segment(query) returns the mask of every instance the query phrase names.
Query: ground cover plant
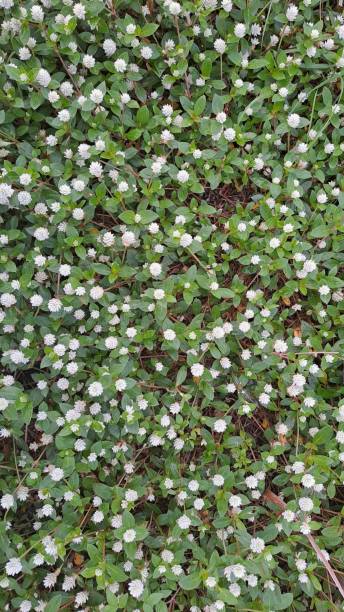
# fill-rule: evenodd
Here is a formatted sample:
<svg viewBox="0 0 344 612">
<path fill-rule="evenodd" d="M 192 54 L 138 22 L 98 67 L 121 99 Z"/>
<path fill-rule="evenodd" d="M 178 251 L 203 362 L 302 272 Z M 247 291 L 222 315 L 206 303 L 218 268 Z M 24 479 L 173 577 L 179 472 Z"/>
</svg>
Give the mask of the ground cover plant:
<svg viewBox="0 0 344 612">
<path fill-rule="evenodd" d="M 344 592 L 343 504 L 344 496 L 344 275 L 344 99 L 344 21 L 341 1 L 222 0 L 74 1 L 70 0 L 0 0 L 1 29 L 0 44 L 0 301 L 1 359 L 0 392 L 0 605 L 3 610 L 138 612 L 205 611 L 342 611 Z"/>
</svg>

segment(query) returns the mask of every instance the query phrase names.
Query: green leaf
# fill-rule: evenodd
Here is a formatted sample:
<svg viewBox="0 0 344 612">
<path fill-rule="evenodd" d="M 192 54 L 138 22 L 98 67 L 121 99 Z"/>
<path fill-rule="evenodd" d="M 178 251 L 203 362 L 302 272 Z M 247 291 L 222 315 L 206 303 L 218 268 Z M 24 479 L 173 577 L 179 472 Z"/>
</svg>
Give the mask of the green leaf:
<svg viewBox="0 0 344 612">
<path fill-rule="evenodd" d="M 138 128 L 134 128 L 128 131 L 126 135 L 126 136 L 129 141 L 134 141 L 139 139 L 142 133 L 142 130 Z"/>
<path fill-rule="evenodd" d="M 281 594 L 278 589 L 275 588 L 275 592 L 268 589 L 263 593 L 262 598 L 264 603 L 268 608 L 270 610 L 282 610 L 289 609 L 293 601 L 293 594 L 289 593 Z"/>
<path fill-rule="evenodd" d="M 309 232 L 309 236 L 313 238 L 319 238 L 328 236 L 329 232 L 329 227 L 323 224 L 321 224 Z"/>
<path fill-rule="evenodd" d="M 127 580 L 127 576 L 123 570 L 120 566 L 113 565 L 109 563 L 108 565 L 107 563 L 107 572 L 113 581 L 118 582 L 124 582 Z"/>
<path fill-rule="evenodd" d="M 149 36 L 155 33 L 159 26 L 158 24 L 152 23 L 146 23 L 141 30 L 141 34 L 143 37 L 148 36 Z"/>
<path fill-rule="evenodd" d="M 197 574 L 196 572 L 189 575 L 182 576 L 179 580 L 179 584 L 182 589 L 185 590 L 193 590 L 197 589 L 200 584 L 201 581 L 198 572 Z"/>
<path fill-rule="evenodd" d="M 36 92 L 33 92 L 30 97 L 30 104 L 31 108 L 35 110 L 44 102 L 44 98 L 43 97 L 40 93 Z"/>
<path fill-rule="evenodd" d="M 216 114 L 223 111 L 225 100 L 224 96 L 219 96 L 218 94 L 214 94 L 212 100 L 212 110 L 214 114 Z"/>
<path fill-rule="evenodd" d="M 150 116 L 147 106 L 142 106 L 138 111 L 136 115 L 136 122 L 139 127 L 144 127 L 148 123 Z"/>
<path fill-rule="evenodd" d="M 177 387 L 183 383 L 186 378 L 187 374 L 187 368 L 184 366 L 182 366 L 179 370 L 176 377 L 176 385 Z"/>
<path fill-rule="evenodd" d="M 48 603 L 45 608 L 45 612 L 56 612 L 59 610 L 62 600 L 62 595 L 55 595 L 57 596 L 53 596 Z"/>
<path fill-rule="evenodd" d="M 201 73 L 203 77 L 208 78 L 210 77 L 212 68 L 212 63 L 210 59 L 207 58 L 202 62 L 201 67 Z"/>
<path fill-rule="evenodd" d="M 206 98 L 203 94 L 200 98 L 198 98 L 194 105 L 194 111 L 195 115 L 199 116 L 202 115 L 203 112 L 206 106 Z"/>
<path fill-rule="evenodd" d="M 334 436 L 334 432 L 333 428 L 329 425 L 326 425 L 316 433 L 312 440 L 315 445 L 320 445 L 325 444 L 331 440 Z"/>
<path fill-rule="evenodd" d="M 145 604 L 147 604 L 151 606 L 158 604 L 161 600 L 166 598 L 167 597 L 171 594 L 171 590 L 162 590 L 164 591 L 160 591 L 153 593 L 149 594 L 147 598 L 145 598 Z"/>
</svg>

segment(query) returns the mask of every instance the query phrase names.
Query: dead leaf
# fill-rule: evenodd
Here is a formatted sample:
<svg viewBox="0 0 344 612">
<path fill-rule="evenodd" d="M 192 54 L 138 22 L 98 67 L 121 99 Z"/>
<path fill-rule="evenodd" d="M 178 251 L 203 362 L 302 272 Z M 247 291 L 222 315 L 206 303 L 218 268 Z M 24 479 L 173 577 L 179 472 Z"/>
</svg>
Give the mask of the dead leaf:
<svg viewBox="0 0 344 612">
<path fill-rule="evenodd" d="M 84 556 L 78 553 L 75 553 L 74 556 L 73 560 L 73 564 L 78 567 L 80 567 L 84 562 Z"/>
<path fill-rule="evenodd" d="M 285 435 L 283 434 L 279 434 L 278 439 L 279 439 L 279 443 L 283 446 L 285 446 L 287 443 L 287 439 Z"/>
<path fill-rule="evenodd" d="M 268 419 L 265 416 L 264 419 L 263 419 L 261 424 L 264 430 L 268 429 L 270 427 L 270 423 Z"/>
</svg>

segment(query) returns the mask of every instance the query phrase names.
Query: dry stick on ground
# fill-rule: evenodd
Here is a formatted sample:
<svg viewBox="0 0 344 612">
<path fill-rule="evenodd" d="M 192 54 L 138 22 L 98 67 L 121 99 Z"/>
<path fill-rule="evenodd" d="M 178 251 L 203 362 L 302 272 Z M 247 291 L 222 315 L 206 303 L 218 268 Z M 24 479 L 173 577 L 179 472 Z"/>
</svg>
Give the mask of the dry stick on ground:
<svg viewBox="0 0 344 612">
<path fill-rule="evenodd" d="M 322 562 L 328 573 L 331 577 L 334 583 L 339 591 L 344 601 L 344 589 L 342 585 L 338 579 L 336 574 L 332 567 L 319 547 L 311 534 L 306 535 L 309 542 L 316 554 L 318 559 Z M 267 501 L 273 503 L 279 507 L 283 512 L 287 507 L 285 503 L 278 495 L 274 494 L 271 490 L 267 489 L 264 494 L 263 498 Z"/>
</svg>

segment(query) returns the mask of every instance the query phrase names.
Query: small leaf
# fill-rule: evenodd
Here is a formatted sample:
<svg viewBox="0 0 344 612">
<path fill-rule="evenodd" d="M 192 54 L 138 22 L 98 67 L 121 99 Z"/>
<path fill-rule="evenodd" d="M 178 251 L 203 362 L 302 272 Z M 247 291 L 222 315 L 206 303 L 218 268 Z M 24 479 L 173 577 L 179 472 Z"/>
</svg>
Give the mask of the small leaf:
<svg viewBox="0 0 344 612">
<path fill-rule="evenodd" d="M 197 588 L 199 586 L 200 582 L 200 578 L 197 572 L 189 575 L 183 576 L 180 578 L 179 583 L 180 587 L 184 590 L 193 590 Z"/>
</svg>

